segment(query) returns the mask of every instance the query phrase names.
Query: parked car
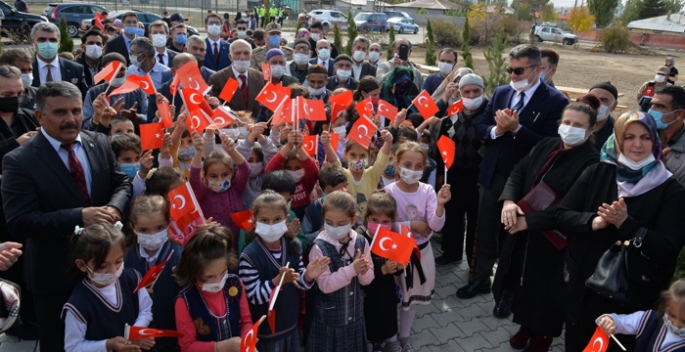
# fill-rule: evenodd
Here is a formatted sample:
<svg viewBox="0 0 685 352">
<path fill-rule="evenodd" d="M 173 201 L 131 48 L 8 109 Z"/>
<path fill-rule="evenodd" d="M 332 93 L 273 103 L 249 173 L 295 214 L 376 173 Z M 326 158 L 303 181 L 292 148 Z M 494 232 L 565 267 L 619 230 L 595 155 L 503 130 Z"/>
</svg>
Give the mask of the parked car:
<svg viewBox="0 0 685 352">
<path fill-rule="evenodd" d="M 409 20 L 398 17 L 387 20 L 387 29 L 389 30 L 391 26 L 393 27 L 395 32 L 400 34 L 405 33 L 412 33 L 417 34 L 419 30 L 419 25 L 415 24 L 413 20 Z"/>
<path fill-rule="evenodd" d="M 413 21 L 413 18 L 409 16 L 406 12 L 400 11 L 383 11 L 386 15 L 388 20 L 395 18 L 400 18 Z"/>
<path fill-rule="evenodd" d="M 377 31 L 382 32 L 386 30 L 387 24 L 387 19 L 385 13 L 367 12 L 361 12 L 354 17 L 354 21 L 357 29 L 362 32 Z"/>
<path fill-rule="evenodd" d="M 309 13 L 311 19 L 311 23 L 318 21 L 322 22 L 326 32 L 333 29 L 334 25 L 337 24 L 340 30 L 347 30 L 347 16 L 341 12 L 336 10 L 314 10 Z"/>
<path fill-rule="evenodd" d="M 534 34 L 537 41 L 541 42 L 546 41 L 550 41 L 558 43 L 562 43 L 566 45 L 571 45 L 575 44 L 578 40 L 577 36 L 573 34 L 565 32 L 553 25 L 545 23 L 535 26 Z"/>
<path fill-rule="evenodd" d="M 97 12 L 109 11 L 104 7 L 99 5 L 86 3 L 50 3 L 43 11 L 42 15 L 47 17 L 49 21 L 57 25 L 58 25 L 62 16 L 64 16 L 67 22 L 67 27 L 69 35 L 75 38 L 79 33 L 79 27 L 82 20 L 95 18 L 94 17 Z"/>
<path fill-rule="evenodd" d="M 109 13 L 108 18 L 113 19 L 121 19 L 124 14 L 130 12 L 135 12 L 138 17 L 138 20 L 144 24 L 146 32 L 147 33 L 150 24 L 158 20 L 162 20 L 162 17 L 154 13 L 144 11 L 134 10 L 122 10 L 120 11 L 114 11 Z M 82 21 L 81 23 L 80 32 L 82 33 L 86 31 L 91 27 L 94 16 L 93 17 Z M 199 35 L 199 32 L 192 26 L 188 26 L 188 36 L 195 35 Z"/>
<path fill-rule="evenodd" d="M 13 31 L 14 30 L 23 30 L 28 35 L 34 24 L 41 22 L 48 22 L 47 18 L 39 15 L 21 12 L 18 11 L 5 2 L 0 0 L 0 9 L 4 13 L 4 18 L 2 21 L 2 29 Z"/>
</svg>

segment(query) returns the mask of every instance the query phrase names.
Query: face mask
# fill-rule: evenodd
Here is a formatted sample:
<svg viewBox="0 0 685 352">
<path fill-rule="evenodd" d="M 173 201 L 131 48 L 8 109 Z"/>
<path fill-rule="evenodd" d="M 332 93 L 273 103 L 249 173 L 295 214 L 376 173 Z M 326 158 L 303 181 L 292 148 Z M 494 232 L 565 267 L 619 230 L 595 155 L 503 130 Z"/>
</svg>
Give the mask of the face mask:
<svg viewBox="0 0 685 352">
<path fill-rule="evenodd" d="M 129 178 L 133 178 L 137 174 L 140 169 L 140 163 L 120 163 L 120 166 L 122 170 Z"/>
<path fill-rule="evenodd" d="M 168 239 L 167 232 L 167 228 L 151 235 L 150 234 L 138 233 L 137 236 L 137 240 L 140 245 L 145 249 L 152 251 L 159 249 Z"/>
<path fill-rule="evenodd" d="M 336 127 L 331 130 L 339 135 L 342 139 L 343 138 L 346 136 L 346 128 L 343 124 L 343 126 Z M 334 149 L 337 149 L 337 146 L 334 146 Z"/>
<path fill-rule="evenodd" d="M 207 29 L 208 34 L 212 36 L 216 36 L 220 35 L 221 31 L 221 27 L 219 25 L 213 24 L 215 25 L 209 25 Z"/>
<path fill-rule="evenodd" d="M 177 34 L 175 37 L 175 42 L 180 45 L 185 45 L 187 41 L 187 35 L 185 34 Z"/>
<path fill-rule="evenodd" d="M 139 61 L 137 56 L 131 55 L 129 55 L 129 59 L 132 66 L 135 66 L 139 68 L 142 66 L 142 62 Z"/>
<path fill-rule="evenodd" d="M 137 28 L 136 33 L 137 36 L 144 36 L 144 29 L 142 28 Z"/>
<path fill-rule="evenodd" d="M 227 191 L 230 187 L 231 183 L 230 179 L 222 181 L 208 180 L 208 187 L 212 190 L 217 193 L 223 193 Z"/>
<path fill-rule="evenodd" d="M 354 51 L 353 56 L 354 61 L 359 62 L 363 61 L 366 56 L 366 52 L 362 51 Z"/>
<path fill-rule="evenodd" d="M 44 43 L 39 43 L 37 44 L 38 50 L 38 54 L 43 58 L 47 60 L 52 60 L 57 54 L 58 48 L 57 43 L 46 42 Z"/>
<path fill-rule="evenodd" d="M 587 130 L 580 128 L 561 124 L 558 129 L 558 133 L 565 144 L 572 146 L 576 146 L 581 144 L 585 142 L 588 137 Z"/>
<path fill-rule="evenodd" d="M 430 146 L 426 143 L 420 143 L 420 145 L 423 150 L 428 151 L 429 147 Z"/>
<path fill-rule="evenodd" d="M 339 80 L 343 81 L 347 81 L 351 76 L 352 72 L 351 70 L 347 70 L 339 69 L 336 71 L 337 77 L 338 75 Z"/>
<path fill-rule="evenodd" d="M 165 34 L 153 34 L 152 37 L 153 45 L 158 48 L 163 47 L 165 47 L 167 42 L 167 35 Z"/>
<path fill-rule="evenodd" d="M 395 177 L 396 169 L 394 165 L 387 165 L 384 171 L 384 175 L 390 178 L 394 178 Z"/>
<path fill-rule="evenodd" d="M 317 33 L 311 33 L 311 39 L 315 41 L 315 42 L 320 40 L 321 38 L 321 34 Z"/>
<path fill-rule="evenodd" d="M 264 242 L 268 243 L 272 243 L 278 241 L 288 229 L 285 220 L 280 222 L 273 225 L 257 222 L 256 225 L 255 231 Z"/>
<path fill-rule="evenodd" d="M 237 128 L 233 128 L 235 129 L 222 129 L 222 132 L 226 133 L 230 138 L 234 140 L 238 139 L 240 135 L 240 130 Z"/>
<path fill-rule="evenodd" d="M 239 127 L 239 133 L 238 138 L 240 139 L 244 139 L 248 137 L 250 133 L 249 132 L 246 127 Z"/>
<path fill-rule="evenodd" d="M 482 104 L 483 100 L 483 95 L 480 96 L 472 99 L 466 98 L 462 98 L 464 108 L 468 109 L 469 110 L 475 110 L 479 108 Z"/>
<path fill-rule="evenodd" d="M 662 83 L 666 81 L 666 77 L 664 75 L 656 74 L 654 80 L 658 83 Z"/>
<path fill-rule="evenodd" d="M 439 62 L 438 65 L 439 70 L 442 75 L 447 75 L 452 72 L 453 66 L 453 65 L 449 63 L 443 62 Z"/>
<path fill-rule="evenodd" d="M 385 229 L 389 231 L 391 231 L 391 224 L 381 224 L 372 222 L 368 222 L 367 227 L 369 231 L 370 234 L 375 234 L 377 231 L 379 227 Z"/>
<path fill-rule="evenodd" d="M 195 153 L 195 147 L 193 146 L 194 147 L 184 148 L 179 148 L 178 152 L 177 157 L 180 160 L 186 161 L 190 160 L 194 157 Z"/>
<path fill-rule="evenodd" d="M 324 87 L 317 88 L 313 88 L 310 86 L 307 87 L 311 95 L 318 96 L 319 96 L 325 93 L 326 89 L 324 85 Z"/>
<path fill-rule="evenodd" d="M 124 28 L 124 30 L 125 34 L 130 35 L 136 35 L 138 30 L 138 27 L 136 26 L 128 26 Z"/>
<path fill-rule="evenodd" d="M 271 73 L 273 78 L 279 79 L 285 74 L 286 68 L 285 66 L 277 65 L 272 65 L 271 68 Z"/>
<path fill-rule="evenodd" d="M 353 160 L 348 163 L 348 166 L 351 172 L 363 172 L 368 162 L 368 158 L 363 158 L 361 159 Z"/>
<path fill-rule="evenodd" d="M 412 185 L 412 184 L 417 184 L 423 175 L 423 171 L 421 170 L 417 171 L 413 171 L 402 167 L 401 166 L 400 177 L 405 183 Z"/>
<path fill-rule="evenodd" d="M 330 57 L 330 50 L 328 49 L 321 49 L 319 50 L 318 51 L 318 55 L 321 60 L 324 61 L 328 60 Z"/>
<path fill-rule="evenodd" d="M 113 87 L 117 88 L 121 86 L 125 82 L 126 78 L 126 76 L 122 76 L 124 77 L 113 78 L 110 84 Z"/>
<path fill-rule="evenodd" d="M 233 61 L 233 65 L 238 72 L 243 73 L 247 71 L 249 67 L 250 63 L 250 61 L 248 60 L 235 60 L 237 61 Z"/>
<path fill-rule="evenodd" d="M 380 56 L 380 52 L 369 52 L 369 59 L 371 62 L 375 62 L 379 60 Z"/>
<path fill-rule="evenodd" d="M 262 162 L 257 162 L 259 163 L 248 163 L 251 171 L 250 174 L 251 177 L 255 177 L 261 174 L 264 169 L 264 166 Z"/>
<path fill-rule="evenodd" d="M 675 327 L 671 321 L 668 318 L 666 314 L 664 314 L 663 317 L 664 324 L 671 333 L 679 337 L 685 337 L 685 328 L 679 328 Z"/>
<path fill-rule="evenodd" d="M 86 267 L 90 274 L 90 279 L 95 283 L 101 286 L 107 286 L 113 283 L 118 280 L 122 273 L 124 269 L 124 264 L 122 263 L 120 267 L 116 272 L 112 274 L 108 273 L 97 273 L 95 272 L 87 266 Z"/>
<path fill-rule="evenodd" d="M 663 122 L 663 118 L 665 114 L 666 115 L 676 111 L 678 110 L 676 110 L 666 113 L 659 112 L 652 109 L 648 109 L 648 114 L 652 116 L 654 118 L 658 130 L 665 130 L 671 124 L 677 120 L 674 120 L 668 123 Z"/>
<path fill-rule="evenodd" d="M 246 30 L 237 30 L 237 36 L 240 38 L 245 38 L 247 34 L 246 35 Z"/>
<path fill-rule="evenodd" d="M 286 170 L 286 171 L 293 179 L 295 183 L 301 182 L 300 181 L 304 175 L 304 169 L 301 169 L 296 171 Z"/>
<path fill-rule="evenodd" d="M 202 284 L 202 291 L 204 291 L 214 293 L 218 292 L 224 288 L 222 287 L 224 287 L 228 277 L 228 273 L 226 272 L 220 282 L 216 283 L 206 283 Z"/>
<path fill-rule="evenodd" d="M 623 154 L 620 154 L 618 161 L 621 164 L 633 170 L 639 170 L 648 165 L 654 161 L 655 161 L 655 157 L 651 154 L 647 157 L 638 162 L 636 162 L 628 158 Z"/>
<path fill-rule="evenodd" d="M 0 98 L 0 112 L 7 112 L 5 113 L 13 112 L 17 111 L 19 107 L 19 98 L 17 97 L 4 97 Z"/>
<path fill-rule="evenodd" d="M 597 116 L 597 120 L 598 122 L 603 121 L 607 119 L 609 115 L 609 107 L 605 105 L 601 105 L 598 112 Z"/>
<path fill-rule="evenodd" d="M 281 37 L 280 35 L 270 35 L 268 41 L 270 47 L 280 47 Z"/>
<path fill-rule="evenodd" d="M 334 227 L 328 224 L 324 225 L 326 233 L 326 234 L 330 237 L 335 240 L 339 240 L 343 238 L 350 233 L 351 229 L 351 224 L 344 225 L 342 226 Z"/>
<path fill-rule="evenodd" d="M 32 73 L 26 73 L 21 75 L 22 77 L 22 81 L 24 88 L 28 88 L 32 83 L 33 79 L 33 77 Z"/>
<path fill-rule="evenodd" d="M 299 53 L 295 53 L 293 56 L 293 58 L 296 64 L 299 65 L 304 65 L 308 63 L 309 59 L 309 58 L 307 54 Z"/>
<path fill-rule="evenodd" d="M 515 91 L 519 92 L 523 92 L 533 86 L 533 84 L 528 82 L 528 78 L 517 82 L 511 81 L 510 80 L 510 85 Z"/>
<path fill-rule="evenodd" d="M 91 59 L 95 60 L 99 59 L 102 55 L 102 50 L 104 49 L 100 46 L 94 44 L 92 45 L 87 45 L 86 48 L 86 56 Z"/>
</svg>

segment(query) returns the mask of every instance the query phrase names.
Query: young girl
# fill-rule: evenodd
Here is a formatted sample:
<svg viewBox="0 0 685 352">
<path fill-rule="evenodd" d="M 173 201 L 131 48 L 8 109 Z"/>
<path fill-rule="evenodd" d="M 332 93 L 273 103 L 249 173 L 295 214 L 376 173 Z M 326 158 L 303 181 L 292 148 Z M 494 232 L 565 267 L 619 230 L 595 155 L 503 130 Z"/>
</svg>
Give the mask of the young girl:
<svg viewBox="0 0 685 352">
<path fill-rule="evenodd" d="M 124 267 L 125 237 L 120 230 L 110 224 L 95 224 L 83 229 L 78 228 L 71 240 L 71 250 L 75 258 L 73 270 L 80 281 L 62 310 L 62 318 L 65 323 L 65 351 L 101 350 L 118 351 L 128 347 L 132 343 L 140 347 L 129 351 L 150 350 L 155 344 L 154 338 L 128 342 L 124 337 L 125 324 L 143 327 L 147 327 L 152 319 L 152 301 L 146 289 L 133 293 L 141 278 L 139 273 L 133 269 Z"/>
<path fill-rule="evenodd" d="M 314 311 L 308 313 L 313 316 L 306 345 L 306 351 L 317 352 L 321 351 L 334 352 L 358 352 L 366 349 L 366 332 L 364 318 L 362 285 L 368 285 L 374 280 L 374 266 L 370 256 L 369 245 L 365 238 L 351 229 L 357 218 L 355 201 L 349 193 L 338 191 L 328 194 L 323 205 L 324 229 L 317 238 L 309 256 L 310 262 L 323 257 L 330 257 L 330 264 L 316 280 L 320 292 L 316 298 Z"/>
<path fill-rule="evenodd" d="M 250 173 L 249 166 L 241 154 L 236 150 L 234 141 L 225 134 L 221 135 L 223 150 L 212 151 L 203 163 L 202 158 L 204 147 L 203 137 L 195 131 L 193 137 L 193 143 L 195 147 L 196 153 L 192 161 L 190 179 L 191 187 L 204 214 L 230 229 L 232 234 L 239 234 L 239 228 L 233 221 L 230 214 L 242 211 L 242 194 L 248 181 Z M 233 236 L 233 247 L 238 248 L 238 236 Z M 202 178 L 201 171 L 204 175 L 204 183 Z"/>
<path fill-rule="evenodd" d="M 178 245 L 169 241 L 167 233 L 170 221 L 169 205 L 163 197 L 159 195 L 139 197 L 133 205 L 130 214 L 130 224 L 134 234 L 135 242 L 126 252 L 124 259 L 126 267 L 135 269 L 143 275 L 152 267 L 169 260 L 153 287 L 147 288 L 154 302 L 152 327 L 161 329 L 176 330 L 175 320 L 173 311 L 176 295 L 180 288 L 176 285 L 172 273 L 172 268 L 178 265 L 183 249 Z M 157 341 L 156 347 L 158 351 L 177 351 L 179 346 L 176 338 L 162 338 Z"/>
<path fill-rule="evenodd" d="M 254 200 L 260 194 L 264 172 L 267 162 L 273 158 L 278 151 L 272 141 L 263 134 L 266 129 L 266 123 L 258 123 L 252 126 L 251 131 L 247 138 L 239 142 L 237 148 L 238 152 L 246 158 L 250 167 L 250 178 L 243 194 L 243 209 L 250 209 Z"/>
<path fill-rule="evenodd" d="M 685 351 L 685 279 L 681 278 L 673 283 L 668 290 L 662 292 L 659 310 L 639 311 L 635 313 L 626 315 L 606 314 L 599 317 L 596 323 L 609 335 L 617 334 L 626 335 L 635 335 L 635 351 L 664 351 L 681 352 Z"/>
<path fill-rule="evenodd" d="M 445 223 L 444 205 L 451 197 L 449 184 L 443 185 L 437 195 L 432 186 L 419 182 L 427 164 L 427 154 L 417 142 L 406 142 L 399 147 L 396 154 L 396 163 L 398 168 L 399 180 L 385 188 L 386 192 L 397 201 L 397 213 L 395 219 L 395 229 L 401 232 L 401 225 L 408 226 L 421 252 L 421 261 L 413 254 L 411 262 L 407 269 L 407 277 L 399 279 L 402 292 L 402 310 L 400 314 L 400 324 L 399 337 L 404 351 L 413 351 L 409 338 L 411 328 L 416 312 L 415 304 L 430 305 L 435 284 L 435 264 L 430 241 L 433 231 L 439 231 Z"/>
<path fill-rule="evenodd" d="M 299 333 L 297 328 L 300 302 L 298 288 L 309 289 L 328 266 L 330 262 L 328 258 L 322 257 L 310 262 L 305 269 L 302 260 L 300 248 L 293 234 L 289 232 L 286 223 L 288 211 L 285 199 L 277 193 L 266 191 L 256 199 L 252 210 L 256 227 L 255 231 L 248 235 L 248 244 L 241 256 L 239 268 L 239 275 L 246 289 L 253 321 L 268 313 L 270 294 L 284 275 L 283 284 L 276 301 L 274 308 L 277 313 L 275 331 L 272 331 L 268 324 L 261 325 L 258 336 L 259 340 L 256 348 L 260 351 L 268 351 L 299 352 L 300 344 Z"/>
<path fill-rule="evenodd" d="M 153 164 L 153 160 L 152 151 L 150 150 L 141 155 L 142 151 L 141 140 L 136 134 L 123 134 L 112 137 L 111 143 L 111 147 L 122 170 L 130 179 L 133 186 L 133 193 L 132 202 L 141 194 L 145 191 L 145 179 Z"/>
<path fill-rule="evenodd" d="M 174 272 L 177 284 L 183 287 L 176 300 L 175 309 L 177 331 L 181 332 L 185 335 L 178 340 L 183 352 L 238 351 L 241 337 L 253 327 L 245 290 L 238 276 L 228 273 L 234 271 L 236 266 L 236 258 L 233 252 L 230 230 L 220 225 L 211 224 L 201 226 L 184 248 L 180 261 Z"/>
<path fill-rule="evenodd" d="M 381 177 L 381 183 L 379 183 L 379 188 L 384 188 L 389 185 L 396 181 L 396 171 L 395 154 L 400 145 L 401 144 L 393 144 L 391 153 L 388 159 L 388 162 L 384 171 Z"/>
<path fill-rule="evenodd" d="M 365 296 L 364 305 L 364 313 L 367 330 L 367 338 L 373 345 L 373 352 L 391 351 L 393 352 L 402 350 L 397 341 L 397 308 L 395 275 L 402 273 L 403 265 L 378 256 L 372 253 L 372 259 L 374 267 L 374 280 L 369 285 L 364 287 Z M 397 205 L 394 199 L 388 194 L 383 191 L 377 191 L 372 194 L 368 200 L 364 221 L 367 231 L 362 235 L 371 243 L 379 227 L 391 230 L 396 214 Z M 385 347 L 386 343 L 390 346 Z"/>
</svg>

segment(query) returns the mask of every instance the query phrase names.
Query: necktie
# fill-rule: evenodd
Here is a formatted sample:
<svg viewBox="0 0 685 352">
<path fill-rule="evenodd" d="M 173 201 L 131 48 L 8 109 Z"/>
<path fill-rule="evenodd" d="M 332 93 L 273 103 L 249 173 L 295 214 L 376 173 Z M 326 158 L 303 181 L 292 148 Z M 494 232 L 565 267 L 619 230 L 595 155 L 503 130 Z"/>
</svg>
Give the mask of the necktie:
<svg viewBox="0 0 685 352">
<path fill-rule="evenodd" d="M 69 155 L 68 157 L 68 161 L 70 173 L 86 203 L 90 204 L 90 199 L 87 188 L 84 172 L 81 163 L 75 155 L 73 148 L 74 143 L 69 144 L 62 144 L 61 147 L 67 151 Z"/>
<path fill-rule="evenodd" d="M 46 82 L 52 82 L 53 80 L 53 78 L 51 70 L 52 65 L 50 64 L 49 63 L 46 67 L 47 69 Z"/>
<path fill-rule="evenodd" d="M 247 107 L 248 103 L 248 90 L 246 76 L 241 74 L 240 76 L 239 74 L 239 78 L 241 81 L 241 86 L 240 88 L 242 97 L 246 107 Z"/>
<path fill-rule="evenodd" d="M 158 54 L 159 62 L 159 63 L 163 65 L 165 64 L 164 61 L 164 54 L 160 54 L 162 53 Z"/>
<path fill-rule="evenodd" d="M 219 60 L 219 51 L 217 43 L 215 41 L 214 46 L 214 58 L 215 64 L 217 64 L 218 66 Z"/>
<path fill-rule="evenodd" d="M 520 112 L 524 105 L 524 100 L 525 96 L 523 92 L 519 92 L 521 93 L 518 93 L 519 97 L 519 101 L 517 102 L 516 106 L 513 107 L 512 110 L 516 110 L 516 111 Z"/>
</svg>

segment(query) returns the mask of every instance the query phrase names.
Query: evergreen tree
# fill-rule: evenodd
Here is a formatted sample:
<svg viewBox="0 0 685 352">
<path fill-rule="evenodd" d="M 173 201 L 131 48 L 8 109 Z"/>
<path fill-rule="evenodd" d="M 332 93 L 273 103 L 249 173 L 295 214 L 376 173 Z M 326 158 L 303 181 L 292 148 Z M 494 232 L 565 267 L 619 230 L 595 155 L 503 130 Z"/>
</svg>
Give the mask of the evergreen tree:
<svg viewBox="0 0 685 352">
<path fill-rule="evenodd" d="M 468 17 L 466 17 L 462 33 L 462 39 L 463 41 L 461 49 L 462 51 L 461 55 L 464 61 L 464 66 L 473 69 L 473 60 L 469 43 L 470 43 L 470 29 L 469 24 Z"/>
<path fill-rule="evenodd" d="M 59 53 L 66 52 L 73 52 L 74 48 L 74 43 L 72 38 L 69 34 L 66 19 L 63 14 L 60 19 L 59 26 L 61 40 L 60 38 L 60 45 L 58 51 Z"/>
<path fill-rule="evenodd" d="M 606 27 L 612 23 L 616 9 L 619 4 L 620 0 L 588 0 L 587 3 L 589 11 L 594 15 L 596 19 L 595 23 L 597 27 L 602 28 Z"/>
<path fill-rule="evenodd" d="M 508 38 L 500 31 L 493 40 L 492 44 L 484 53 L 485 60 L 487 61 L 488 67 L 490 72 L 488 77 L 484 77 L 485 88 L 488 95 L 491 95 L 496 87 L 506 84 L 509 80 L 509 76 L 506 71 L 506 69 L 508 62 L 502 52 L 508 47 Z"/>
<path fill-rule="evenodd" d="M 298 20 L 297 23 L 295 31 L 296 35 L 297 38 L 297 33 L 299 33 L 299 29 L 303 28 L 303 26 L 302 21 Z"/>
<path fill-rule="evenodd" d="M 358 32 L 352 15 L 352 11 L 348 12 L 348 18 L 347 23 L 348 21 L 347 34 L 347 43 L 345 47 L 345 53 L 348 55 L 352 56 L 353 52 L 352 53 L 353 49 L 352 47 L 354 39 L 358 36 Z"/>
<path fill-rule="evenodd" d="M 339 48 L 343 49 L 341 35 L 339 28 L 337 24 L 335 24 L 334 27 L 334 42 L 333 44 L 337 47 L 335 48 Z"/>
<path fill-rule="evenodd" d="M 639 6 L 639 14 L 638 18 L 641 19 L 650 18 L 665 15 L 667 12 L 666 6 L 663 0 L 641 0 L 641 4 Z"/>
<path fill-rule="evenodd" d="M 426 32 L 427 39 L 425 43 L 426 49 L 425 59 L 425 63 L 428 65 L 434 66 L 437 60 L 435 50 L 435 40 L 432 29 L 431 22 L 430 20 L 427 20 Z"/>
<path fill-rule="evenodd" d="M 387 50 L 387 60 L 391 60 L 391 59 L 393 56 L 393 48 L 392 46 L 395 40 L 395 35 L 394 26 L 390 26 L 389 35 L 389 42 L 390 44 Z"/>
</svg>

